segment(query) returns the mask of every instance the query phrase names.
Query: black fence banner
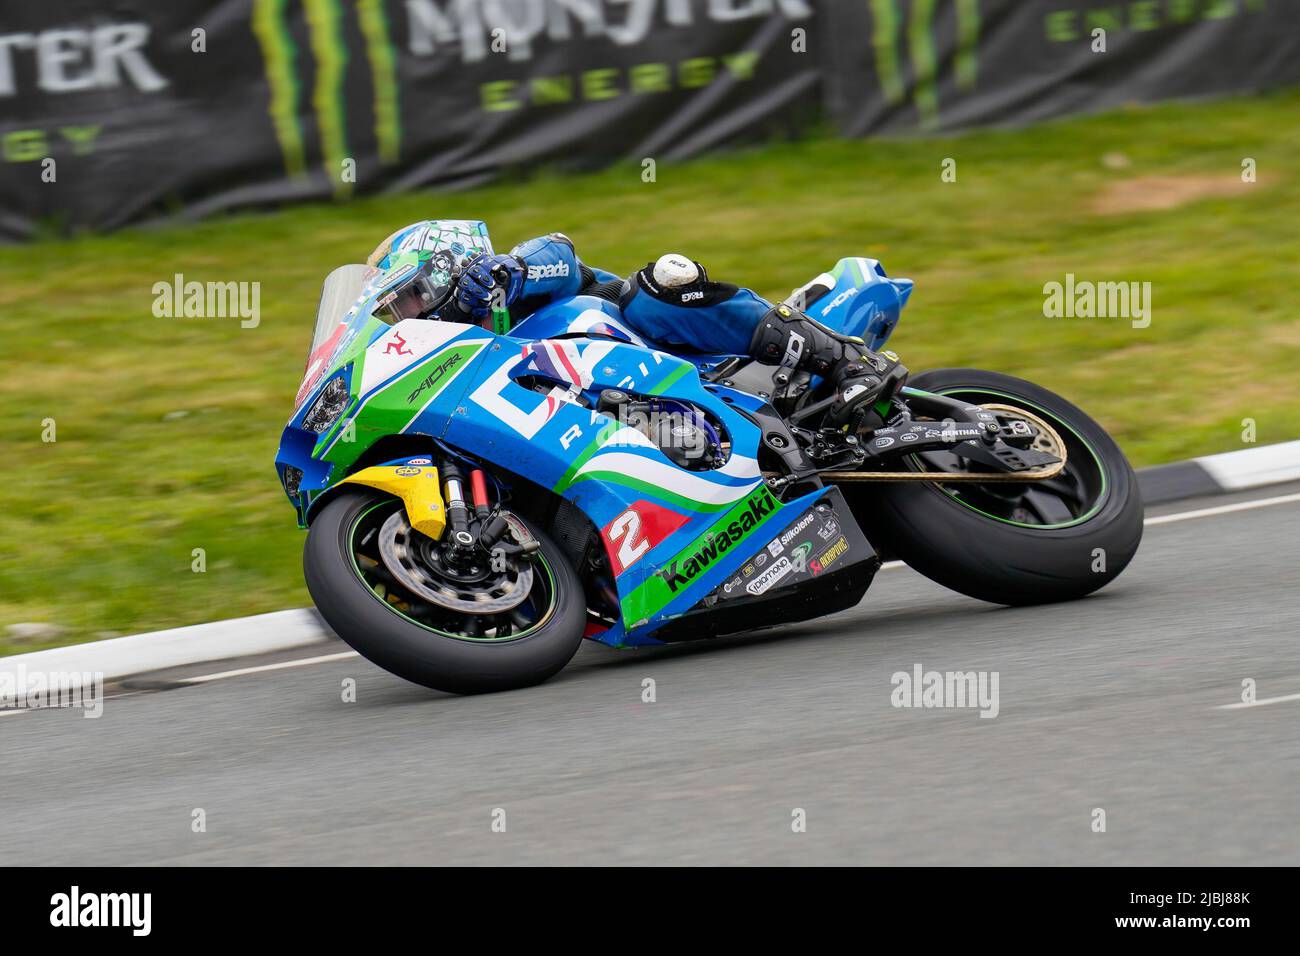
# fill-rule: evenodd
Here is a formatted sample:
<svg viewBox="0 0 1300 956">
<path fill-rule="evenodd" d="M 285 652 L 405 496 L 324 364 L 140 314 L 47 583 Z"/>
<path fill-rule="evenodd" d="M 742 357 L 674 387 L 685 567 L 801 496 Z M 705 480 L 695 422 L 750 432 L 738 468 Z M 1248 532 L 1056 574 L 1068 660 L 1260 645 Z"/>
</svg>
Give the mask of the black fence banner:
<svg viewBox="0 0 1300 956">
<path fill-rule="evenodd" d="M 793 133 L 827 113 L 845 135 L 943 131 L 993 124 L 1019 124 L 1128 102 L 1252 91 L 1300 81 L 1300 0 L 167 0 L 47 0 L 5 4 L 0 27 L 0 239 L 119 226 L 129 222 L 423 186 L 461 187 L 540 164 L 585 169 L 620 159 L 680 160 L 741 139 Z"/>
<path fill-rule="evenodd" d="M 1130 103 L 1261 91 L 1300 80 L 1300 0 L 865 0 L 827 4 L 823 17 L 833 42 L 825 96 L 843 134 L 857 136 L 906 131 L 950 131 L 979 126 L 1021 125 L 1065 115 L 1098 111 Z"/>
<path fill-rule="evenodd" d="M 196 216 L 228 208 L 427 185 L 462 185 L 485 180 L 506 168 L 542 163 L 589 167 L 624 157 L 682 158 L 817 111 L 821 88 L 819 60 L 803 42 L 817 15 L 813 0 L 167 0 L 52 0 L 38 4 L 7 5 L 0 33 L 0 235 L 22 238 L 42 228 L 111 228 L 136 219 L 175 213 Z"/>
</svg>

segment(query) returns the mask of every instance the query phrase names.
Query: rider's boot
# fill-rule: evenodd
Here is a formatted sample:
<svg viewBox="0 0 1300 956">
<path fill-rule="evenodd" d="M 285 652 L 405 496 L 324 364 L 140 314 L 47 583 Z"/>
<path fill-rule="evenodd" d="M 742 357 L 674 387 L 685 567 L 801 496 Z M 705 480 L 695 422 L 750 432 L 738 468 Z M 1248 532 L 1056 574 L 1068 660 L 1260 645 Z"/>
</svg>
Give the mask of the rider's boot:
<svg viewBox="0 0 1300 956">
<path fill-rule="evenodd" d="M 879 427 L 880 416 L 871 414 L 873 407 L 880 399 L 892 399 L 907 377 L 907 370 L 893 353 L 874 353 L 861 340 L 836 333 L 788 305 L 782 304 L 773 307 L 758 323 L 749 351 L 759 363 L 809 372 L 827 379 L 836 393 L 823 421 L 825 426 L 855 433 L 866 427 Z"/>
</svg>

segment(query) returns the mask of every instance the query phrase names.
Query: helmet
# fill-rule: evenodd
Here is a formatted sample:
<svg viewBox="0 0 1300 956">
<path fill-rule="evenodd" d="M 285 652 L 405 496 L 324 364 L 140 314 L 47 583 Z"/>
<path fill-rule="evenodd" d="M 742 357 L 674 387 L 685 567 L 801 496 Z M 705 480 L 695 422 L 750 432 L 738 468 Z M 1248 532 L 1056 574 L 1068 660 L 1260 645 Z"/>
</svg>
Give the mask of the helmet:
<svg viewBox="0 0 1300 956">
<path fill-rule="evenodd" d="M 390 267 L 379 274 L 375 281 L 377 292 L 374 310 L 375 315 L 386 311 L 394 322 L 421 317 L 438 309 L 448 300 L 453 287 L 453 279 L 450 269 L 435 257 L 421 258 L 417 252 L 406 252 L 390 256 Z"/>
<path fill-rule="evenodd" d="M 493 252 L 485 223 L 474 220 L 436 220 L 417 223 L 397 231 L 379 244 L 366 262 L 378 272 L 371 280 L 376 303 L 375 312 L 386 311 L 397 321 L 424 316 L 441 308 L 450 297 L 456 279 L 476 254 Z"/>
</svg>

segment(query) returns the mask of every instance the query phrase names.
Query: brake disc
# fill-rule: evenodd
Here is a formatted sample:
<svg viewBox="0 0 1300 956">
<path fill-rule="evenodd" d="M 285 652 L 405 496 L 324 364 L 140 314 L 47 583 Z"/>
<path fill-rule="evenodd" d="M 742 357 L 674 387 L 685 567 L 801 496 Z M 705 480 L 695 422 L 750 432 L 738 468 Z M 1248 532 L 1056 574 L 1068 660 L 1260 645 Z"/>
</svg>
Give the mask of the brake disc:
<svg viewBox="0 0 1300 956">
<path fill-rule="evenodd" d="M 385 567 L 400 583 L 414 594 L 437 606 L 461 613 L 493 615 L 512 610 L 523 602 L 532 589 L 533 569 L 530 562 L 509 560 L 504 571 L 488 571 L 471 580 L 458 580 L 451 572 L 436 565 L 436 555 L 423 536 L 413 530 L 403 509 L 398 508 L 384 523 L 379 532 L 379 551 Z M 506 518 L 517 542 L 524 543 L 528 534 L 519 521 Z"/>
</svg>

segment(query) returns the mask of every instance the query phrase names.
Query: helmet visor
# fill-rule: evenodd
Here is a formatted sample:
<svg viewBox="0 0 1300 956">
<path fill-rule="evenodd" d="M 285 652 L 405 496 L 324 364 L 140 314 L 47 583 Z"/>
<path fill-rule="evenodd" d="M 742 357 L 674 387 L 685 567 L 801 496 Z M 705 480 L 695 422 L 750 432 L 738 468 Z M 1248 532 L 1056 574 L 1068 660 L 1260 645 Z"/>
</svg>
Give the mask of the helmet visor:
<svg viewBox="0 0 1300 956">
<path fill-rule="evenodd" d="M 426 263 L 409 278 L 396 285 L 378 301 L 377 314 L 387 310 L 394 322 L 417 318 L 427 314 L 443 305 L 451 292 L 451 282 L 434 282 L 432 263 Z"/>
</svg>

